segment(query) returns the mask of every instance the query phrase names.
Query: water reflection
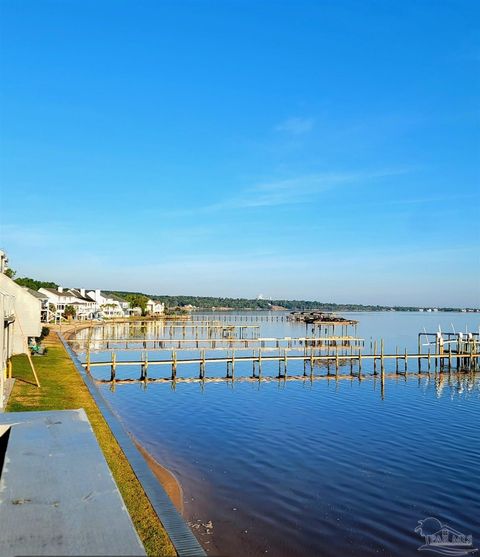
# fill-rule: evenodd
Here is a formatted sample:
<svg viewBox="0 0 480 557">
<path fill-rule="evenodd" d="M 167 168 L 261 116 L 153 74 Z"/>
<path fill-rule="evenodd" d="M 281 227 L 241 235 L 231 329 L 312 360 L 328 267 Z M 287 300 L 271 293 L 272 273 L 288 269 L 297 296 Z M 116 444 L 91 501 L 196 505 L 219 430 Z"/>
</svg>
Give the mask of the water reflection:
<svg viewBox="0 0 480 557">
<path fill-rule="evenodd" d="M 266 551 L 275 555 L 413 555 L 417 546 L 412 531 L 418 520 L 430 515 L 439 517 L 478 537 L 480 533 L 475 517 L 480 509 L 480 489 L 475 479 L 480 447 L 477 425 L 480 415 L 479 375 L 432 374 L 415 377 L 398 376 L 394 377 L 344 378 L 257 381 L 201 382 L 197 385 L 179 381 L 168 385 L 150 384 L 147 391 L 132 390 L 131 386 L 119 385 L 115 393 L 106 390 L 106 396 L 131 429 L 162 463 L 170 467 L 181 480 L 185 493 L 186 515 L 191 524 L 213 522 L 212 534 L 202 539 L 207 549 L 212 545 L 216 547 L 211 553 L 225 555 L 257 555 Z"/>
<path fill-rule="evenodd" d="M 397 374 L 394 363 L 385 362 L 384 373 L 364 363 L 361 375 L 356 367 L 350 376 L 350 361 L 337 371 L 331 362 L 313 366 L 314 373 L 305 372 L 303 363 L 288 362 L 287 375 L 278 377 L 278 362 L 262 362 L 261 379 L 252 377 L 252 367 L 235 363 L 234 379 L 225 380 L 225 367 L 207 366 L 207 378 L 199 380 L 197 370 L 184 379 L 179 376 L 173 381 L 124 384 L 101 385 L 102 392 L 126 425 L 154 456 L 180 479 L 183 487 L 186 519 L 192 524 L 212 524 L 208 534 L 194 528 L 209 554 L 237 556 L 268 554 L 282 557 L 312 555 L 332 556 L 387 555 L 398 557 L 415 554 L 419 541 L 413 531 L 419 520 L 432 515 L 471 535 L 478 546 L 480 535 L 480 489 L 478 481 L 480 401 L 479 373 L 453 373 L 432 364 L 420 374 L 405 374 L 402 361 Z M 359 335 L 385 338 L 385 352 L 401 344 L 414 351 L 423 319 L 443 319 L 443 316 L 394 315 L 360 315 Z M 262 336 L 302 336 L 304 327 L 280 322 L 262 323 Z M 458 322 L 469 316 L 446 316 L 458 330 L 466 328 Z M 99 359 L 110 356 L 100 351 L 93 356 Z M 154 368 L 149 370 L 149 377 L 162 373 Z M 142 335 L 156 334 L 146 326 Z"/>
</svg>

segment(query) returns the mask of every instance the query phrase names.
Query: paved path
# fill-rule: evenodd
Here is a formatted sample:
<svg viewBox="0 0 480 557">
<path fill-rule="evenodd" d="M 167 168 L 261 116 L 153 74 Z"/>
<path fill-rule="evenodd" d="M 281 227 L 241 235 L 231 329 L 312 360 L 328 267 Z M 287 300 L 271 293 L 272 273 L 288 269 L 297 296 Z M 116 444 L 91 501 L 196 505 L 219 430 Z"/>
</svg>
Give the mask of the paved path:
<svg viewBox="0 0 480 557">
<path fill-rule="evenodd" d="M 5 557 L 20 555 L 95 555 L 144 556 L 145 552 L 137 535 L 123 501 L 95 437 L 85 412 L 81 410 L 8 413 L 0 414 L 0 437 L 9 436 L 0 479 L 0 556 Z M 0 467 L 4 457 L 0 453 Z"/>
</svg>

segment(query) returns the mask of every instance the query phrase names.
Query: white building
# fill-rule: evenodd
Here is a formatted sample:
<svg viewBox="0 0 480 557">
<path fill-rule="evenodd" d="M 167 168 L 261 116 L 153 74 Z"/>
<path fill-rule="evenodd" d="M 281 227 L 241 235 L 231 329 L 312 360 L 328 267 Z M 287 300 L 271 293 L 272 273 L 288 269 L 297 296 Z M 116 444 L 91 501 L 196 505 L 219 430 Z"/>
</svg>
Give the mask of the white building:
<svg viewBox="0 0 480 557">
<path fill-rule="evenodd" d="M 164 303 L 156 301 L 149 299 L 146 304 L 146 313 L 150 315 L 159 315 L 163 314 L 165 310 L 165 306 Z"/>
<path fill-rule="evenodd" d="M 29 342 L 40 336 L 41 332 L 40 314 L 41 310 L 41 301 L 30 293 L 28 289 L 20 286 L 4 273 L 8 268 L 8 261 L 5 253 L 0 250 L 0 316 L 2 323 L 0 330 L 0 409 L 4 404 L 4 384 L 6 377 L 8 362 L 11 356 L 27 352 Z"/>
<path fill-rule="evenodd" d="M 14 355 L 28 352 L 30 342 L 41 335 L 41 301 L 30 293 L 28 289 L 19 285 L 5 274 L 7 267 L 7 259 L 4 252 L 0 250 L 0 316 L 2 323 L 0 330 L 0 409 L 4 404 L 4 387 L 9 359 Z"/>
<path fill-rule="evenodd" d="M 2 409 L 4 405 L 4 385 L 7 374 L 8 359 L 13 355 L 13 339 L 15 318 L 14 305 L 14 297 L 6 293 L 0 291 L 0 316 L 3 324 L 0 333 L 0 409 Z"/>
<path fill-rule="evenodd" d="M 50 306 L 48 298 L 45 294 L 43 294 L 36 290 L 30 288 L 26 288 L 32 295 L 40 300 L 41 304 L 41 322 L 46 323 L 50 322 L 51 318 Z"/>
<path fill-rule="evenodd" d="M 73 304 L 76 310 L 76 318 L 82 320 L 86 320 L 93 319 L 98 316 L 99 310 L 97 304 L 94 299 L 89 296 L 84 288 L 78 289 L 69 289 L 70 294 L 71 294 L 76 298 L 76 302 Z"/>
<path fill-rule="evenodd" d="M 4 274 L 0 272 L 0 292 L 5 296 L 10 297 L 10 301 L 6 304 L 13 304 L 14 319 L 11 355 L 25 353 L 27 344 L 30 340 L 40 336 L 41 332 L 41 301 L 30 293 L 28 289 L 19 285 Z"/>
<path fill-rule="evenodd" d="M 130 315 L 130 303 L 118 296 L 97 289 L 95 290 L 89 291 L 85 294 L 95 302 L 97 310 L 100 316 L 104 318 L 125 317 Z"/>
<path fill-rule="evenodd" d="M 5 272 L 8 268 L 8 259 L 5 252 L 1 250 L 0 251 L 0 273 L 5 273 Z"/>
<path fill-rule="evenodd" d="M 77 312 L 79 303 L 77 298 L 68 290 L 62 287 L 54 288 L 41 287 L 38 291 L 47 297 L 49 306 L 51 309 L 50 315 L 52 321 L 58 321 L 62 319 L 66 306 L 72 305 Z"/>
<path fill-rule="evenodd" d="M 48 313 L 50 317 L 49 321 L 58 321 L 62 319 L 67 306 L 72 306 L 75 311 L 75 318 L 79 320 L 85 320 L 95 318 L 98 312 L 97 306 L 94 300 L 87 295 L 84 289 L 66 289 L 62 287 L 56 288 L 39 288 L 39 295 L 47 298 Z"/>
<path fill-rule="evenodd" d="M 130 315 L 130 303 L 114 294 L 110 294 L 100 290 L 87 290 L 83 288 L 68 288 L 58 287 L 57 289 L 53 288 L 40 288 L 38 292 L 48 298 L 48 304 L 51 309 L 52 320 L 58 321 L 63 318 L 64 313 L 66 306 L 72 306 L 75 310 L 75 317 L 79 320 L 87 320 L 97 318 L 101 318 L 124 317 Z"/>
</svg>

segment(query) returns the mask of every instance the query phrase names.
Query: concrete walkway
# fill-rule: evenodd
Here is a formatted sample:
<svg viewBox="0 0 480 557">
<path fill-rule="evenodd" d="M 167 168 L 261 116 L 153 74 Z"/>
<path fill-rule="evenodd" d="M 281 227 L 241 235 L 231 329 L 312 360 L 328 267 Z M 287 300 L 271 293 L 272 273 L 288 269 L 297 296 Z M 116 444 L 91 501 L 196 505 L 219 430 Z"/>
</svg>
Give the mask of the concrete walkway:
<svg viewBox="0 0 480 557">
<path fill-rule="evenodd" d="M 144 556 L 145 552 L 137 534 L 84 411 L 80 410 L 9 413 L 0 414 L 0 451 L 8 435 L 8 441 L 5 454 L 0 454 L 0 466 L 4 459 L 0 479 L 0 556 L 11 557 L 17 555 Z"/>
</svg>

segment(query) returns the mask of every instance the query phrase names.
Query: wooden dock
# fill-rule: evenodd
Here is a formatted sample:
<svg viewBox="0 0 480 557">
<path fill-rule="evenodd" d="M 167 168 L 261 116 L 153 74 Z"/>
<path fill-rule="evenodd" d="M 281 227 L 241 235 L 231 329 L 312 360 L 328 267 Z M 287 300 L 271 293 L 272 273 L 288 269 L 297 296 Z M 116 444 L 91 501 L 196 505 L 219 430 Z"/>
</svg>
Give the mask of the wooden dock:
<svg viewBox="0 0 480 557">
<path fill-rule="evenodd" d="M 204 348 L 210 350 L 238 349 L 243 348 L 279 349 L 284 348 L 288 349 L 299 348 L 338 349 L 351 348 L 356 350 L 364 348 L 365 340 L 361 338 L 348 336 L 330 336 L 326 337 L 268 337 L 246 338 L 180 338 L 101 338 L 71 339 L 67 341 L 80 350 L 101 351 L 113 349 L 118 351 L 147 349 L 151 351 L 178 349 L 188 350 Z"/>
<path fill-rule="evenodd" d="M 127 329 L 129 334 L 128 338 L 137 337 L 147 338 L 147 335 L 152 335 L 156 338 L 167 335 L 171 338 L 176 337 L 180 333 L 183 338 L 189 336 L 196 339 L 205 336 L 208 338 L 238 338 L 242 339 L 259 337 L 260 325 L 245 324 L 237 325 L 206 322 L 198 325 L 195 323 L 186 323 L 178 324 L 175 322 L 149 321 L 147 322 L 136 322 L 132 324 L 125 323 Z M 99 340 L 107 340 L 111 342 L 119 340 L 125 340 L 125 336 L 123 337 L 114 333 L 119 330 L 118 323 L 107 323 L 99 325 L 93 325 L 87 329 L 88 336 Z M 76 338 L 77 341 L 81 341 L 81 338 Z M 76 335 L 76 329 L 74 329 L 74 335 Z M 125 335 L 126 331 L 121 334 Z M 91 333 L 95 330 L 95 334 Z"/>
<path fill-rule="evenodd" d="M 86 359 L 83 365 L 89 374 L 93 368 L 108 367 L 110 371 L 110 381 L 124 380 L 117 377 L 117 368 L 136 367 L 140 370 L 138 381 L 167 380 L 177 380 L 177 370 L 179 366 L 199 366 L 198 379 L 207 379 L 206 371 L 207 365 L 226 364 L 226 379 L 235 379 L 235 365 L 241 365 L 244 373 L 245 364 L 252 364 L 252 378 L 262 378 L 262 364 L 278 363 L 278 372 L 274 377 L 287 378 L 289 364 L 301 362 L 303 366 L 303 377 L 317 375 L 315 369 L 326 368 L 328 376 L 332 366 L 336 377 L 347 370 L 347 375 L 360 377 L 370 374 L 385 377 L 387 364 L 394 362 L 395 374 L 431 372 L 477 372 L 480 361 L 480 333 L 418 333 L 418 350 L 412 354 L 397 347 L 395 353 L 385 353 L 383 340 L 371 342 L 369 354 L 364 353 L 364 339 L 349 335 L 340 335 L 292 337 L 264 337 L 240 338 L 236 337 L 206 338 L 146 338 L 146 332 L 142 338 L 122 337 L 105 335 L 105 329 L 101 329 L 101 336 L 94 335 L 98 328 L 90 327 L 87 338 L 69 340 L 78 350 L 82 348 L 86 350 Z M 170 367 L 170 375 L 166 378 L 151 378 L 148 373 L 149 367 Z M 107 361 L 92 361 L 92 354 L 96 351 L 104 352 L 111 349 L 111 358 Z M 117 351 L 136 351 L 140 355 L 133 359 L 121 360 L 117 358 Z M 168 350 L 171 356 L 166 358 L 150 357 L 151 352 Z M 239 325 L 231 327 L 241 331 L 244 326 L 257 330 L 258 326 Z M 218 355 L 207 355 L 207 350 L 223 352 Z M 212 331 L 216 328 L 225 329 L 223 325 L 214 325 Z M 368 365 L 371 371 L 364 371 L 363 365 Z M 182 352 L 197 352 L 183 356 Z M 429 347 L 426 353 L 422 350 L 425 346 Z M 271 376 L 272 366 L 267 368 Z M 191 329 L 195 331 L 195 326 L 190 324 Z M 412 371 L 412 361 L 416 367 Z"/>
<path fill-rule="evenodd" d="M 330 365 L 334 365 L 335 375 L 339 375 L 341 365 L 349 364 L 349 374 L 361 377 L 364 373 L 363 366 L 367 363 L 371 363 L 373 367 L 373 375 L 379 375 L 385 376 L 385 362 L 390 361 L 395 361 L 395 374 L 408 373 L 409 362 L 414 361 L 417 365 L 416 373 L 422 373 L 422 362 L 425 363 L 427 372 L 444 370 L 462 372 L 478 371 L 480 360 L 480 352 L 471 350 L 463 353 L 407 353 L 384 354 L 383 350 L 378 354 L 338 354 L 315 354 L 312 349 L 309 354 L 289 354 L 289 349 L 284 349 L 283 353 L 272 355 L 263 353 L 261 349 L 250 355 L 236 355 L 234 350 L 230 355 L 217 357 L 206 357 L 204 349 L 198 357 L 179 358 L 177 352 L 173 350 L 170 358 L 149 360 L 147 353 L 142 354 L 142 359 L 128 360 L 117 360 L 116 352 L 112 352 L 110 361 L 91 362 L 88 352 L 86 362 L 82 364 L 89 373 L 93 368 L 106 367 L 110 368 L 110 381 L 117 381 L 117 367 L 135 367 L 140 368 L 139 381 L 151 380 L 148 376 L 148 370 L 150 366 L 166 366 L 171 369 L 170 380 L 177 380 L 177 366 L 190 365 L 195 365 L 199 367 L 199 379 L 205 379 L 207 364 L 215 364 L 222 363 L 226 364 L 226 379 L 234 379 L 236 365 L 247 363 L 251 363 L 253 368 L 252 377 L 257 378 L 262 378 L 262 364 L 269 362 L 275 362 L 279 363 L 277 378 L 285 378 L 288 374 L 288 364 L 294 362 L 302 362 L 304 371 L 303 376 L 315 375 L 315 367 L 325 363 L 330 374 Z"/>
<path fill-rule="evenodd" d="M 260 312 L 256 315 L 252 314 L 245 315 L 234 313 L 213 313 L 208 315 L 213 321 L 226 322 L 282 322 L 287 321 L 288 312 L 286 311 L 280 311 L 275 315 L 273 312 L 269 313 L 264 313 Z M 207 315 L 200 313 L 198 314 L 193 314 L 188 318 L 194 322 L 203 321 Z"/>
</svg>

